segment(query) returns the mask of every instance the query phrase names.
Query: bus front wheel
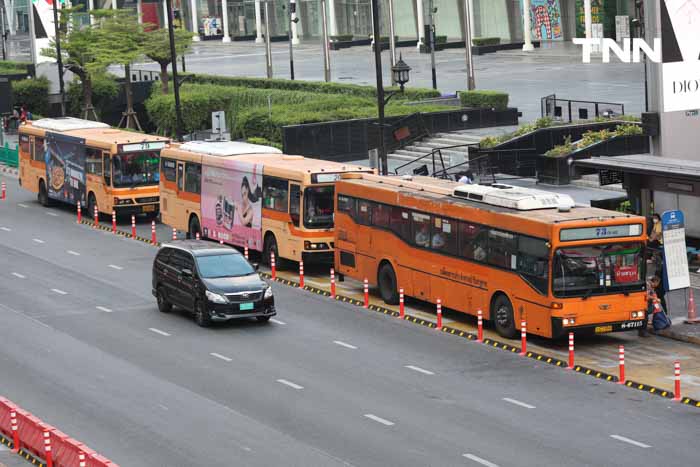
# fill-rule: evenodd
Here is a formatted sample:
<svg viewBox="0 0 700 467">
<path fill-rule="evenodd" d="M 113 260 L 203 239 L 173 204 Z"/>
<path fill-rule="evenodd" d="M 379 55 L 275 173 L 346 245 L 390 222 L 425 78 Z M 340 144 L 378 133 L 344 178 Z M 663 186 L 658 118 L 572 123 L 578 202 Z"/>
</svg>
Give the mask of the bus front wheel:
<svg viewBox="0 0 700 467">
<path fill-rule="evenodd" d="M 97 207 L 96 197 L 95 197 L 94 193 L 90 192 L 88 198 L 88 204 L 87 208 L 88 212 L 88 216 L 91 220 L 93 218 L 95 211 Z M 99 210 L 98 212 L 98 220 L 99 218 Z"/>
<path fill-rule="evenodd" d="M 381 296 L 384 302 L 391 305 L 395 305 L 399 303 L 399 294 L 397 288 L 397 282 L 396 275 L 391 265 L 385 262 L 380 268 L 378 274 L 378 282 Z"/>
<path fill-rule="evenodd" d="M 512 305 L 509 299 L 504 295 L 498 295 L 494 301 L 491 312 L 491 316 L 498 334 L 503 337 L 510 338 L 516 337 L 517 331 L 515 326 L 515 322 Z"/>
<path fill-rule="evenodd" d="M 195 239 L 198 233 L 200 234 L 200 239 L 201 237 L 201 230 L 199 221 L 197 217 L 196 216 L 192 216 L 191 220 L 190 218 L 188 233 L 189 233 L 189 238 L 194 239 Z"/>
</svg>

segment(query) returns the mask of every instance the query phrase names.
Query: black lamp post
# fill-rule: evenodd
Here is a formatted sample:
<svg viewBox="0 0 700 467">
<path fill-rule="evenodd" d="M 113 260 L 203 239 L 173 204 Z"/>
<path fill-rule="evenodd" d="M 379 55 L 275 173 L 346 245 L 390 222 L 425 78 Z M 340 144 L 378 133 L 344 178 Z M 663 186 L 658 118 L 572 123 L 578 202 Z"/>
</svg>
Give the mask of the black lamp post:
<svg viewBox="0 0 700 467">
<path fill-rule="evenodd" d="M 385 145 L 385 106 L 396 92 L 389 92 L 385 94 L 383 84 L 381 57 L 381 38 L 379 28 L 378 0 L 371 0 L 372 10 L 373 30 L 377 92 L 379 139 L 378 153 L 380 164 L 380 174 L 384 175 L 388 175 L 388 163 Z M 409 81 L 409 73 L 411 69 L 400 57 L 399 61 L 391 68 L 394 80 L 400 87 L 400 92 L 403 92 L 405 84 Z"/>
<path fill-rule="evenodd" d="M 172 4 L 171 0 L 166 0 L 166 13 L 168 17 L 168 25 L 169 43 L 171 58 L 171 62 L 173 78 L 173 87 L 176 111 L 176 126 L 175 131 L 177 141 L 182 141 L 182 136 L 183 130 L 179 88 L 181 83 L 178 82 L 177 67 L 177 55 L 175 45 L 173 17 Z"/>
</svg>

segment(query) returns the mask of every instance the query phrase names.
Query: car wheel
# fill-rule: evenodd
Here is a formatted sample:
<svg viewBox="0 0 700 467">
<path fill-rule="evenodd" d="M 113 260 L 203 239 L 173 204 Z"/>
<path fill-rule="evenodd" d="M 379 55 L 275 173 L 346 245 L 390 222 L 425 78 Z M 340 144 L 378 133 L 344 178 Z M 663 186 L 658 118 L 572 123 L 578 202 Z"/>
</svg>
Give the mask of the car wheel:
<svg viewBox="0 0 700 467">
<path fill-rule="evenodd" d="M 270 266 L 271 253 L 274 252 L 275 259 L 277 268 L 280 264 L 280 260 L 278 252 L 278 247 L 275 236 L 270 234 L 265 237 L 262 259 L 263 265 Z"/>
<path fill-rule="evenodd" d="M 494 302 L 491 312 L 491 316 L 498 334 L 503 337 L 510 338 L 516 337 L 517 332 L 514 318 L 512 305 L 509 299 L 503 295 L 499 295 Z"/>
<path fill-rule="evenodd" d="M 380 268 L 378 274 L 378 282 L 381 296 L 384 302 L 388 304 L 395 305 L 399 303 L 399 292 L 398 292 L 396 275 L 391 264 L 385 263 Z"/>
<path fill-rule="evenodd" d="M 268 323 L 271 317 L 272 316 L 259 316 L 255 318 L 257 319 L 257 321 L 264 323 Z"/>
<path fill-rule="evenodd" d="M 209 327 L 211 324 L 211 319 L 209 314 L 203 301 L 199 300 L 195 305 L 195 320 L 197 324 L 201 327 Z"/>
<path fill-rule="evenodd" d="M 168 301 L 167 301 L 163 287 L 158 287 L 156 295 L 157 302 L 159 311 L 163 313 L 169 313 L 172 309 L 172 304 Z"/>
<path fill-rule="evenodd" d="M 190 220 L 189 224 L 189 228 L 188 232 L 191 239 L 195 239 L 198 233 L 200 234 L 200 238 L 203 238 L 201 233 L 201 229 L 199 221 L 197 217 L 193 216 Z"/>
</svg>

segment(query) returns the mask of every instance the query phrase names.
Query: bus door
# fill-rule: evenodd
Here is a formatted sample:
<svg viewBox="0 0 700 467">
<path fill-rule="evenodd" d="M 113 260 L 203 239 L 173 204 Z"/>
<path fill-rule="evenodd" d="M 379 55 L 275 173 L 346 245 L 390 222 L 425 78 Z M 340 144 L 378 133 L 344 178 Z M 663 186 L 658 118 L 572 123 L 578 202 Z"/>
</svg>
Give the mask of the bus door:
<svg viewBox="0 0 700 467">
<path fill-rule="evenodd" d="M 178 222 L 177 216 L 178 212 L 177 193 L 177 163 L 174 159 L 161 158 L 160 191 L 160 211 L 163 223 L 180 228 L 185 225 L 182 221 Z"/>
<path fill-rule="evenodd" d="M 102 209 L 104 213 L 107 212 L 107 206 L 112 204 L 112 200 L 110 198 L 112 182 L 112 164 L 110 152 L 104 151 L 102 152 L 103 170 L 103 182 L 101 187 L 96 187 L 95 189 L 98 207 Z"/>
<path fill-rule="evenodd" d="M 291 225 L 285 231 L 285 237 L 283 241 L 286 243 L 286 246 L 278 245 L 281 251 L 286 250 L 286 254 L 280 253 L 281 255 L 291 259 L 295 259 L 300 258 L 302 250 L 303 238 L 299 235 L 301 232 L 301 215 L 302 197 L 301 188 L 298 183 L 290 182 L 289 189 L 289 212 L 291 220 Z"/>
</svg>

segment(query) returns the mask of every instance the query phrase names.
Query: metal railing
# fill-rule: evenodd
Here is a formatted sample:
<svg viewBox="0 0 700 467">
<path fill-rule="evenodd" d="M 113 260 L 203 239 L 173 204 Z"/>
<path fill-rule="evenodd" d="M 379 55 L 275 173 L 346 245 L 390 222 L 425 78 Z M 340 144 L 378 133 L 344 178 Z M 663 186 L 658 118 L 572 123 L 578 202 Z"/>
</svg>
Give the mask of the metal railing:
<svg viewBox="0 0 700 467">
<path fill-rule="evenodd" d="M 556 93 L 541 98 L 541 116 L 569 122 L 576 120 L 587 120 L 601 116 L 609 118 L 625 114 L 624 104 L 616 103 L 593 101 L 562 99 L 556 97 Z"/>
<path fill-rule="evenodd" d="M 0 163 L 8 166 L 16 168 L 18 167 L 18 148 L 17 144 L 13 150 L 8 143 L 5 143 L 4 147 L 0 147 Z"/>
<path fill-rule="evenodd" d="M 403 164 L 395 168 L 393 172 L 398 175 L 400 169 L 417 163 L 429 157 L 432 164 L 432 172 L 433 176 L 438 171 L 436 167 L 438 161 L 442 168 L 441 173 L 445 171 L 448 167 L 445 166 L 442 150 L 447 150 L 456 148 L 460 148 L 478 146 L 478 144 L 470 143 L 472 144 L 465 144 L 441 147 L 433 150 L 413 160 Z M 463 165 L 469 163 L 467 162 L 457 165 Z"/>
</svg>

